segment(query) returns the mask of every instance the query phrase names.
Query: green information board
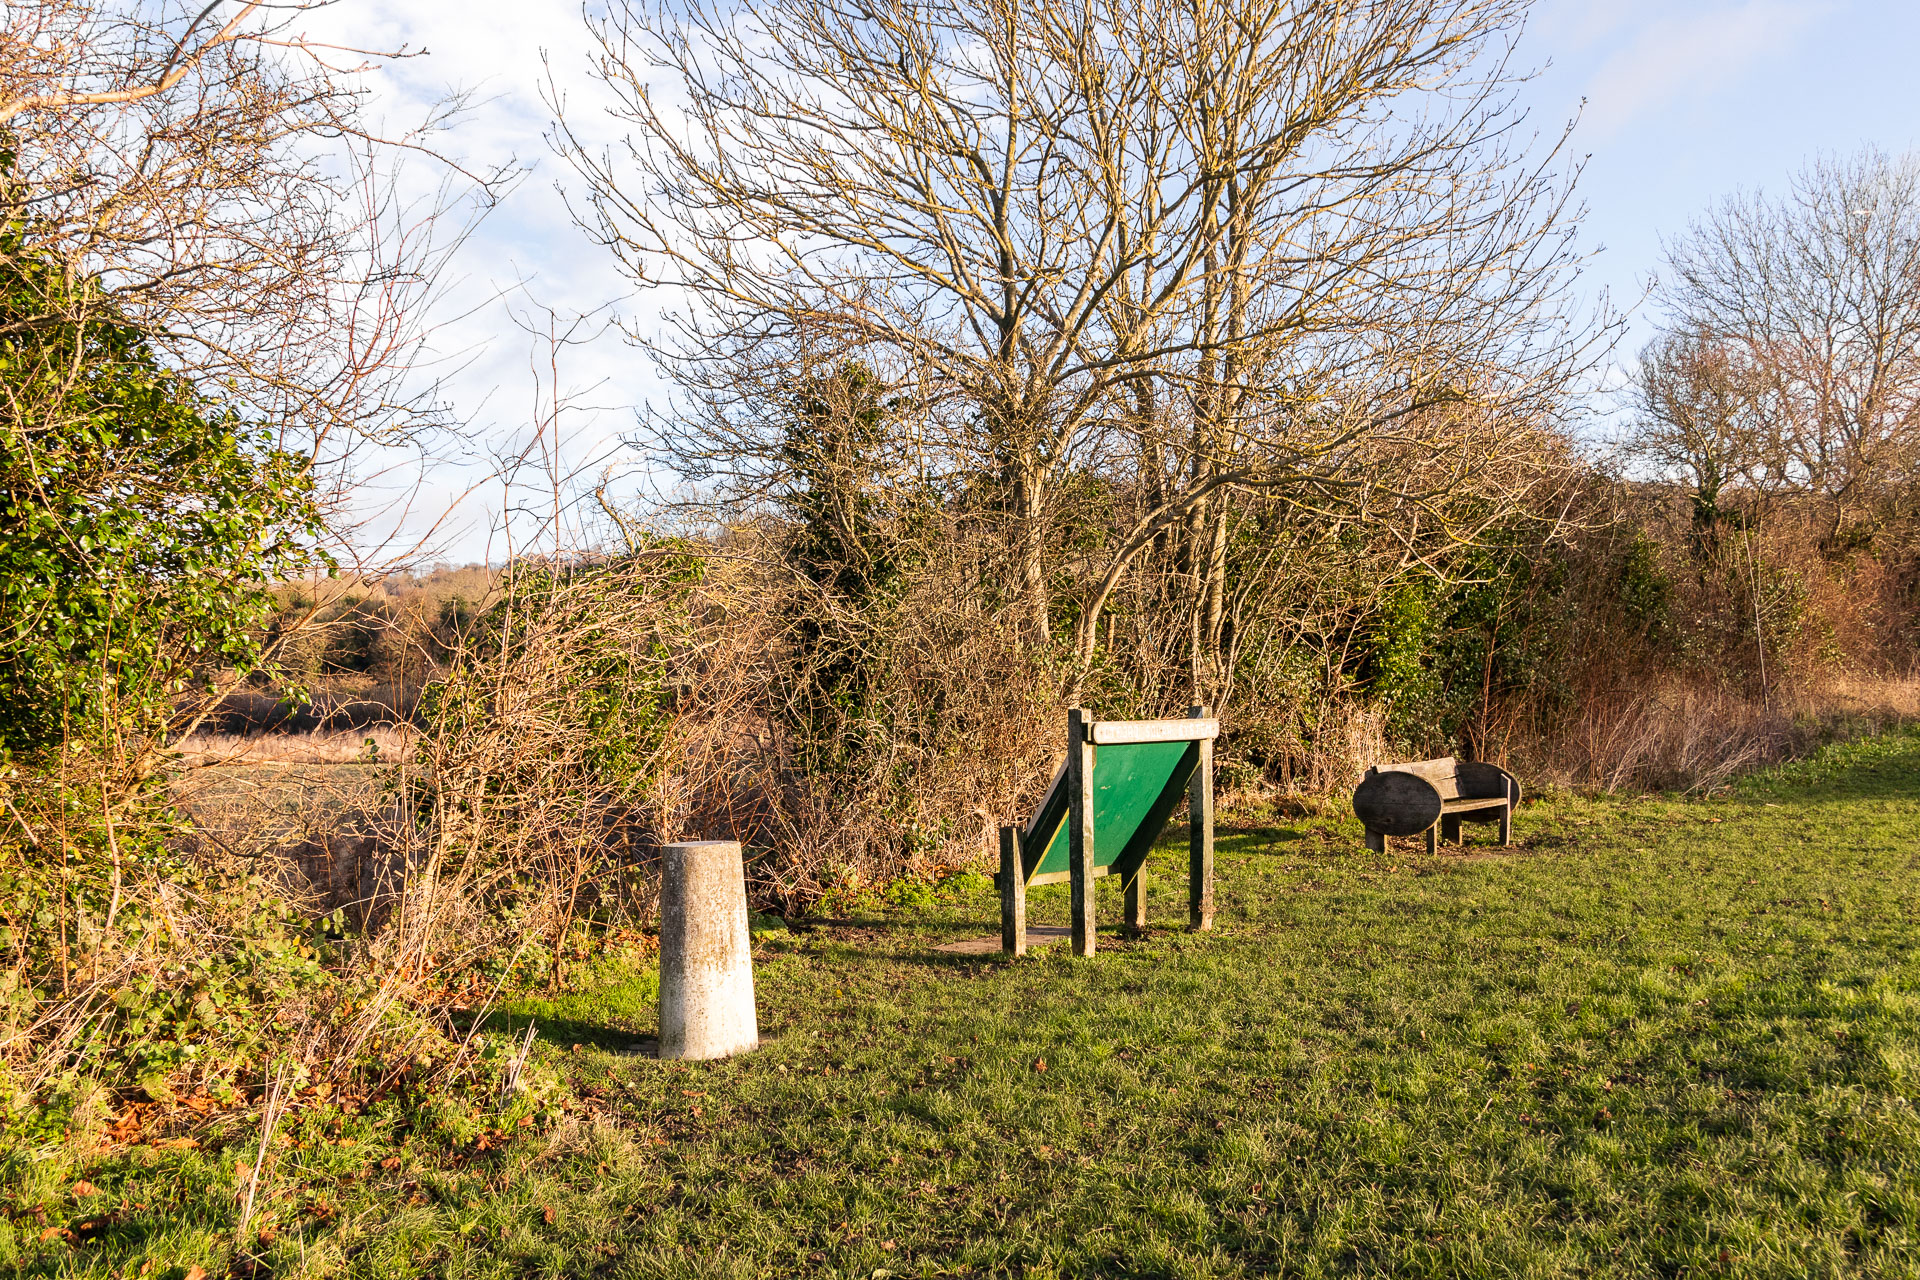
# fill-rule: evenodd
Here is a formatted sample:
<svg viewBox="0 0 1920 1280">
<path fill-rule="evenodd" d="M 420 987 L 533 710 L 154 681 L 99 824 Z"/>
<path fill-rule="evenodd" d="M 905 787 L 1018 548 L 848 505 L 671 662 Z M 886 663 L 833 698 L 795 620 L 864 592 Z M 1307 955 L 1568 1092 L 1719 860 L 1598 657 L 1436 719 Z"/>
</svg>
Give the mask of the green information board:
<svg viewBox="0 0 1920 1280">
<path fill-rule="evenodd" d="M 1025 899 L 1029 887 L 1064 881 L 1071 882 L 1073 951 L 1092 956 L 1095 946 L 1093 880 L 1108 875 L 1120 876 L 1125 889 L 1127 926 L 1137 930 L 1146 927 L 1142 865 L 1183 796 L 1190 804 L 1189 907 L 1194 928 L 1212 927 L 1212 746 L 1219 725 L 1197 706 L 1182 720 L 1098 722 L 1077 707 L 1068 711 L 1067 756 L 1028 824 L 1000 828 L 1000 871 L 996 878 L 1001 894 L 1003 950 L 1016 955 L 1026 950 Z"/>
<path fill-rule="evenodd" d="M 1158 839 L 1170 815 L 1183 797 L 1199 756 L 1198 744 L 1187 742 L 1117 744 L 1094 747 L 1094 864 L 1106 868 L 1135 866 Z M 1063 765 L 1021 840 L 1028 881 L 1038 875 L 1067 873 L 1070 869 L 1066 771 Z"/>
</svg>

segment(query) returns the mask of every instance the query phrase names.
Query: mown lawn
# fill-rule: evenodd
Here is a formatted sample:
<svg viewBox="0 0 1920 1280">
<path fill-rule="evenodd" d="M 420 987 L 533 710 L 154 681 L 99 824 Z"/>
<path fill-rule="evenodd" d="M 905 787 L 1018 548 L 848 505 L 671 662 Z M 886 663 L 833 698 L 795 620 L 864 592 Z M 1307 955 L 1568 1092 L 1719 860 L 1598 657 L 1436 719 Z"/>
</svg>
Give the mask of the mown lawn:
<svg viewBox="0 0 1920 1280">
<path fill-rule="evenodd" d="M 602 965 L 607 1000 L 583 990 L 545 1008 L 547 1093 L 518 1097 L 496 1114 L 454 1098 L 429 1115 L 376 1107 L 357 1117 L 312 1107 L 289 1132 L 262 1221 L 273 1238 L 233 1251 L 235 1166 L 253 1156 L 244 1135 L 199 1150 L 48 1154 L 18 1181 L 0 1256 L 37 1275 L 164 1275 L 198 1263 L 214 1274 L 745 1276 L 1733 1275 L 1920 1275 L 1920 878 L 1920 735 L 1841 745 L 1713 800 L 1548 798 L 1523 810 L 1512 851 L 1367 854 L 1351 821 L 1280 820 L 1222 832 L 1217 934 L 1102 935 L 1100 957 L 1076 962 L 1058 945 L 1021 961 L 934 954 L 930 944 L 990 931 L 996 906 L 983 879 L 946 900 L 757 939 L 764 1049 L 719 1065 L 667 1065 L 618 1051 L 651 1027 L 648 976 Z M 1184 913 L 1183 852 L 1163 850 L 1152 910 L 1171 927 Z M 1036 894 L 1038 918 L 1065 920 L 1063 886 Z M 43 1241 L 44 1223 L 78 1225 L 92 1214 L 92 1229 Z M 97 1194 L 75 1199 L 64 1184 L 83 1177 Z"/>
</svg>

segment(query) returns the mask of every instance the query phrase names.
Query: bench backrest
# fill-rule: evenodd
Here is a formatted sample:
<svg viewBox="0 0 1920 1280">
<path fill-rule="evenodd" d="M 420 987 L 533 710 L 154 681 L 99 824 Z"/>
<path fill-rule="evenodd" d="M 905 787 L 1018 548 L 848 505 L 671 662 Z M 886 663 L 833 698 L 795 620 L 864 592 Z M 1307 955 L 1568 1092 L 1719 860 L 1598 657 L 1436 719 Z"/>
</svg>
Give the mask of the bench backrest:
<svg viewBox="0 0 1920 1280">
<path fill-rule="evenodd" d="M 1432 760 L 1396 763 L 1373 768 L 1368 772 L 1405 772 L 1421 777 L 1437 790 L 1442 800 L 1495 798 L 1508 795 L 1507 776 L 1499 767 L 1472 761 L 1459 761 L 1451 756 Z"/>
</svg>

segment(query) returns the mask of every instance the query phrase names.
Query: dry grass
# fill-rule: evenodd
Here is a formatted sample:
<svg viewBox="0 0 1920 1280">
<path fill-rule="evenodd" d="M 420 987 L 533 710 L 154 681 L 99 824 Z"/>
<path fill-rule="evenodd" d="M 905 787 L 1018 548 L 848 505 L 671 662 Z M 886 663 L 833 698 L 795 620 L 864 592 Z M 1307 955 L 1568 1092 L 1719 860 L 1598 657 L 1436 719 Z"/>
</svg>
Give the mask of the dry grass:
<svg viewBox="0 0 1920 1280">
<path fill-rule="evenodd" d="M 1920 675 L 1879 677 L 1837 676 L 1784 691 L 1770 704 L 1721 689 L 1673 682 L 1637 695 L 1590 707 L 1556 743 L 1516 752 L 1510 762 L 1529 782 L 1603 793 L 1643 790 L 1707 791 L 1753 769 L 1805 754 L 1823 743 L 1920 722 Z M 374 837 L 387 819 L 382 765 L 406 762 L 419 742 L 419 732 L 402 725 L 349 733 L 198 735 L 181 743 L 182 772 L 174 793 L 202 836 L 229 849 L 268 851 L 293 897 L 321 909 L 360 905 L 354 888 L 367 878 L 361 863 L 382 853 Z M 1316 812 L 1330 803 L 1335 810 L 1366 767 L 1391 756 L 1380 712 L 1354 701 L 1330 705 L 1310 768 L 1281 787 L 1262 777 L 1235 785 L 1223 776 L 1221 809 L 1286 803 Z M 934 768 L 920 794 L 924 817 L 957 816 L 948 845 L 933 861 L 971 864 L 985 814 L 1030 774 L 1051 772 L 1050 733 L 1007 723 L 985 739 L 1039 751 L 1034 761 L 954 755 Z M 732 830 L 724 801 L 741 804 L 741 795 L 690 794 L 679 797 L 680 823 Z M 826 795 L 789 795 L 788 810 L 772 816 L 816 835 L 833 828 Z M 755 779 L 753 738 L 731 742 L 735 792 Z M 842 826 L 870 821 L 871 815 L 842 796 L 837 811 Z M 863 883 L 901 869 L 881 857 L 853 874 Z M 863 844 L 872 834 L 835 830 L 838 839 L 818 842 L 841 849 Z M 833 879 L 829 870 L 808 866 L 814 890 Z M 763 799 L 758 823 L 769 821 Z"/>
<path fill-rule="evenodd" d="M 399 761 L 410 754 L 420 735 L 408 726 L 381 725 L 346 732 L 229 734 L 223 733 L 197 733 L 181 740 L 177 747 L 182 765 L 191 768 L 260 764 L 343 764 Z"/>
<path fill-rule="evenodd" d="M 1632 790 L 1710 791 L 1753 769 L 1803 755 L 1824 743 L 1881 732 L 1899 725 L 1920 722 L 1920 675 L 1898 676 L 1834 675 L 1778 691 L 1772 699 L 1757 699 L 1726 689 L 1670 680 L 1637 693 L 1592 702 L 1559 743 L 1542 751 L 1529 770 L 1546 782 L 1608 793 Z"/>
</svg>

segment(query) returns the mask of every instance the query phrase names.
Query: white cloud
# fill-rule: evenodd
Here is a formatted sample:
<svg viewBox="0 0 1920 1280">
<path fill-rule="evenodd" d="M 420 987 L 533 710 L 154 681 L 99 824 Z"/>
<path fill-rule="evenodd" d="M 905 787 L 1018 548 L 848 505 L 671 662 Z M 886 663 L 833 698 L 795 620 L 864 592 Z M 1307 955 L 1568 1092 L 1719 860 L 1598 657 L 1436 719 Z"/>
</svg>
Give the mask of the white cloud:
<svg viewBox="0 0 1920 1280">
<path fill-rule="evenodd" d="M 469 94 L 472 108 L 442 144 L 475 171 L 513 159 L 532 171 L 480 227 L 454 264 L 455 283 L 444 299 L 434 345 L 448 356 L 447 397 L 470 425 L 474 446 L 468 459 L 440 458 L 432 467 L 425 492 L 402 514 L 399 499 L 410 486 L 408 465 L 398 462 L 386 485 L 368 487 L 363 508 L 373 529 L 421 529 L 439 520 L 449 502 L 487 473 L 488 456 L 523 436 L 536 415 L 537 342 L 513 322 L 536 302 L 566 313 L 615 308 L 645 326 L 660 305 L 657 295 L 635 295 L 605 253 L 576 228 L 557 188 L 572 176 L 544 139 L 552 114 L 542 95 L 549 69 L 569 100 L 569 118 L 595 142 L 613 142 L 621 133 L 585 70 L 591 44 L 577 0 L 409 0 L 358 0 L 315 11 L 303 25 L 315 38 L 364 49 L 410 49 L 416 56 L 384 64 L 368 78 L 374 112 L 393 129 L 406 128 L 454 90 Z M 631 407 L 658 400 L 663 393 L 647 359 L 611 331 L 596 341 L 564 351 L 558 376 L 563 391 L 585 392 L 571 421 L 567 453 L 576 462 L 618 452 L 618 436 L 633 425 Z M 442 524 L 439 551 L 457 560 L 489 555 L 488 533 L 503 499 L 490 484 L 469 496 L 453 519 Z"/>
<path fill-rule="evenodd" d="M 1603 33 L 1609 35 L 1625 26 L 1632 32 L 1628 43 L 1610 53 L 1589 78 L 1585 90 L 1588 103 L 1583 134 L 1589 142 L 1608 140 L 1644 117 L 1682 101 L 1702 99 L 1730 86 L 1775 56 L 1788 51 L 1796 37 L 1832 7 L 1826 0 L 1748 0 L 1744 3 L 1682 8 L 1666 5 L 1658 18 L 1613 25 Z"/>
</svg>

